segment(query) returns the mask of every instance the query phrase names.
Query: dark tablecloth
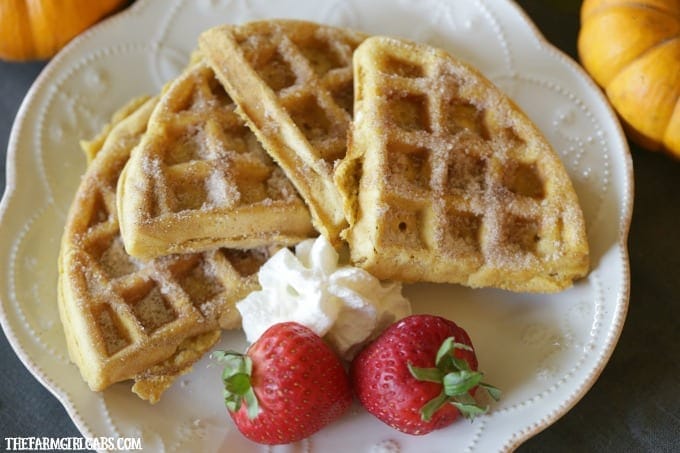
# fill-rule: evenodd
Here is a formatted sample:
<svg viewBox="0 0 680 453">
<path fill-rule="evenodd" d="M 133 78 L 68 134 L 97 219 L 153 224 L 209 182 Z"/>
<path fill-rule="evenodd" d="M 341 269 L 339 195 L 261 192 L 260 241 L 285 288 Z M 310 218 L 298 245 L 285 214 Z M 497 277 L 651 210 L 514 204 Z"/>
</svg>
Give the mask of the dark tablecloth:
<svg viewBox="0 0 680 453">
<path fill-rule="evenodd" d="M 522 445 L 518 452 L 663 452 L 680 451 L 680 370 L 680 222 L 680 162 L 661 154 L 645 151 L 631 144 L 635 178 L 635 207 L 629 241 L 632 281 L 629 313 L 622 335 L 610 361 L 593 387 L 573 409 L 554 424 Z M 80 436 L 59 402 L 24 367 L 2 334 L 0 338 L 0 434 L 3 450 L 6 437 L 46 436 L 51 437 Z M 578 14 L 580 2 L 575 0 L 524 0 L 518 2 L 529 14 L 550 42 L 576 59 L 576 39 L 579 25 Z M 43 63 L 13 64 L 0 62 L 0 148 L 3 152 L 1 159 L 0 186 L 4 192 L 6 145 L 13 120 L 25 94 L 43 67 Z"/>
</svg>

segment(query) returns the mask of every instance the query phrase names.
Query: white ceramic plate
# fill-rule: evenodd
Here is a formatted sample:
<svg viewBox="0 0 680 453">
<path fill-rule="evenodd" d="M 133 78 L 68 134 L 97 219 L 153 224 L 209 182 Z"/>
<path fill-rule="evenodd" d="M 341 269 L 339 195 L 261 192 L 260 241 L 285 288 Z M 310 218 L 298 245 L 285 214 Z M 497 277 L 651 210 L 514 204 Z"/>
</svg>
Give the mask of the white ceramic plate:
<svg viewBox="0 0 680 453">
<path fill-rule="evenodd" d="M 617 342 L 627 309 L 629 286 L 628 256 L 625 246 L 631 212 L 633 180 L 628 149 L 617 122 L 599 91 L 573 62 L 550 46 L 516 5 L 506 0 L 425 0 L 421 1 L 261 0 L 139 0 L 127 11 L 103 23 L 75 40 L 46 67 L 23 103 L 12 132 L 8 153 L 8 186 L 2 201 L 0 234 L 2 325 L 16 352 L 33 374 L 60 399 L 84 436 L 142 437 L 144 448 L 153 451 L 280 451 L 433 452 L 510 450 L 566 413 L 587 391 L 599 375 Z M 118 107 L 135 95 L 154 93 L 183 67 L 199 33 L 211 25 L 270 17 L 297 17 L 360 29 L 368 32 L 398 35 L 439 45 L 477 66 L 521 105 L 558 150 L 575 185 L 586 216 L 593 267 L 591 274 L 568 291 L 551 296 L 519 294 L 493 290 L 473 290 L 451 285 L 416 285 L 405 288 L 417 312 L 434 312 L 454 319 L 471 333 L 486 380 L 503 389 L 503 399 L 490 412 L 471 423 L 465 421 L 423 437 L 406 436 L 386 427 L 356 406 L 348 416 L 298 445 L 267 448 L 248 443 L 233 429 L 222 402 L 219 369 L 204 359 L 172 388 L 158 405 L 151 406 L 135 397 L 124 382 L 98 394 L 90 392 L 68 359 L 56 304 L 57 257 L 63 222 L 85 163 L 77 141 L 92 136 Z M 242 332 L 226 333 L 221 346 L 244 347 Z"/>
</svg>

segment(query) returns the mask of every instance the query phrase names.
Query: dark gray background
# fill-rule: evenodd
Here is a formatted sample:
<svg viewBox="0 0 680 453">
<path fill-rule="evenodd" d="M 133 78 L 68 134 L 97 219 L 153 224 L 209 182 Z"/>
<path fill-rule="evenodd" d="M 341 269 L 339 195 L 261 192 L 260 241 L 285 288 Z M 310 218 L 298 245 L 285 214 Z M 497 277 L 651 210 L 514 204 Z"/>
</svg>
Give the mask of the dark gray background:
<svg viewBox="0 0 680 453">
<path fill-rule="evenodd" d="M 680 451 L 676 444 L 680 439 L 680 312 L 680 162 L 664 155 L 645 151 L 631 144 L 635 176 L 635 207 L 629 241 L 632 281 L 629 313 L 618 345 L 609 363 L 594 386 L 572 410 L 553 425 L 521 446 L 519 452 L 663 452 Z M 14 353 L 3 334 L 0 339 L 0 442 L 11 436 L 79 436 L 78 432 L 57 399 L 41 386 L 24 367 Z M 549 41 L 576 59 L 576 40 L 579 24 L 578 18 L 579 0 L 524 0 L 518 2 L 529 14 Z M 11 125 L 22 100 L 30 86 L 43 67 L 43 63 L 13 64 L 0 62 L 0 149 L 5 153 Z M 0 186 L 5 193 L 5 154 L 1 158 Z"/>
</svg>

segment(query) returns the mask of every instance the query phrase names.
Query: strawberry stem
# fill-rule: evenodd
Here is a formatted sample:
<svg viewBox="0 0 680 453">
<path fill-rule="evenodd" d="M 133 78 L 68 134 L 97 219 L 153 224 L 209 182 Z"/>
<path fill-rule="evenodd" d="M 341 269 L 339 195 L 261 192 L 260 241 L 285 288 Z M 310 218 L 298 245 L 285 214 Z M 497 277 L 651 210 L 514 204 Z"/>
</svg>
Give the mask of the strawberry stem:
<svg viewBox="0 0 680 453">
<path fill-rule="evenodd" d="M 230 411 L 235 412 L 239 410 L 242 404 L 246 405 L 249 419 L 255 418 L 259 412 L 259 407 L 257 399 L 251 384 L 252 366 L 252 361 L 248 356 L 234 351 L 216 351 L 212 353 L 211 357 L 224 365 L 222 376 L 224 387 L 223 392 L 226 406 Z"/>
<path fill-rule="evenodd" d="M 454 336 L 444 340 L 437 353 L 435 362 L 436 368 L 426 368 L 416 367 L 409 363 L 408 368 L 412 376 L 418 380 L 423 381 L 439 383 L 443 386 L 442 392 L 423 406 L 420 411 L 422 420 L 429 421 L 437 410 L 447 403 L 454 405 L 465 417 L 471 419 L 486 412 L 488 407 L 480 407 L 470 393 L 476 387 L 483 387 L 494 400 L 499 400 L 501 392 L 498 388 L 482 382 L 483 373 L 471 370 L 467 361 L 454 356 L 455 350 L 459 349 L 467 351 L 474 351 L 469 345 L 455 342 Z"/>
</svg>

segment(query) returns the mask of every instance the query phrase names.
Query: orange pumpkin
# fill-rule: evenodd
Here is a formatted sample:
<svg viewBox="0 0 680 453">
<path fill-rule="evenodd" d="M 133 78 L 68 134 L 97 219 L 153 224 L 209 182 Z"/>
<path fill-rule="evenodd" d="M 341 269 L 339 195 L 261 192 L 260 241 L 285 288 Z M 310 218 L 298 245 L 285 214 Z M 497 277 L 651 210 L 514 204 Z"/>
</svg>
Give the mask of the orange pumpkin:
<svg viewBox="0 0 680 453">
<path fill-rule="evenodd" d="M 578 39 L 579 56 L 584 67 L 604 90 L 611 103 L 620 116 L 632 140 L 651 150 L 663 149 L 680 158 L 680 0 L 584 0 L 581 9 L 581 27 Z"/>
<path fill-rule="evenodd" d="M 18 61 L 50 58 L 69 41 L 78 34 L 127 2 L 127 0 L 0 0 L 0 59 Z"/>
</svg>

